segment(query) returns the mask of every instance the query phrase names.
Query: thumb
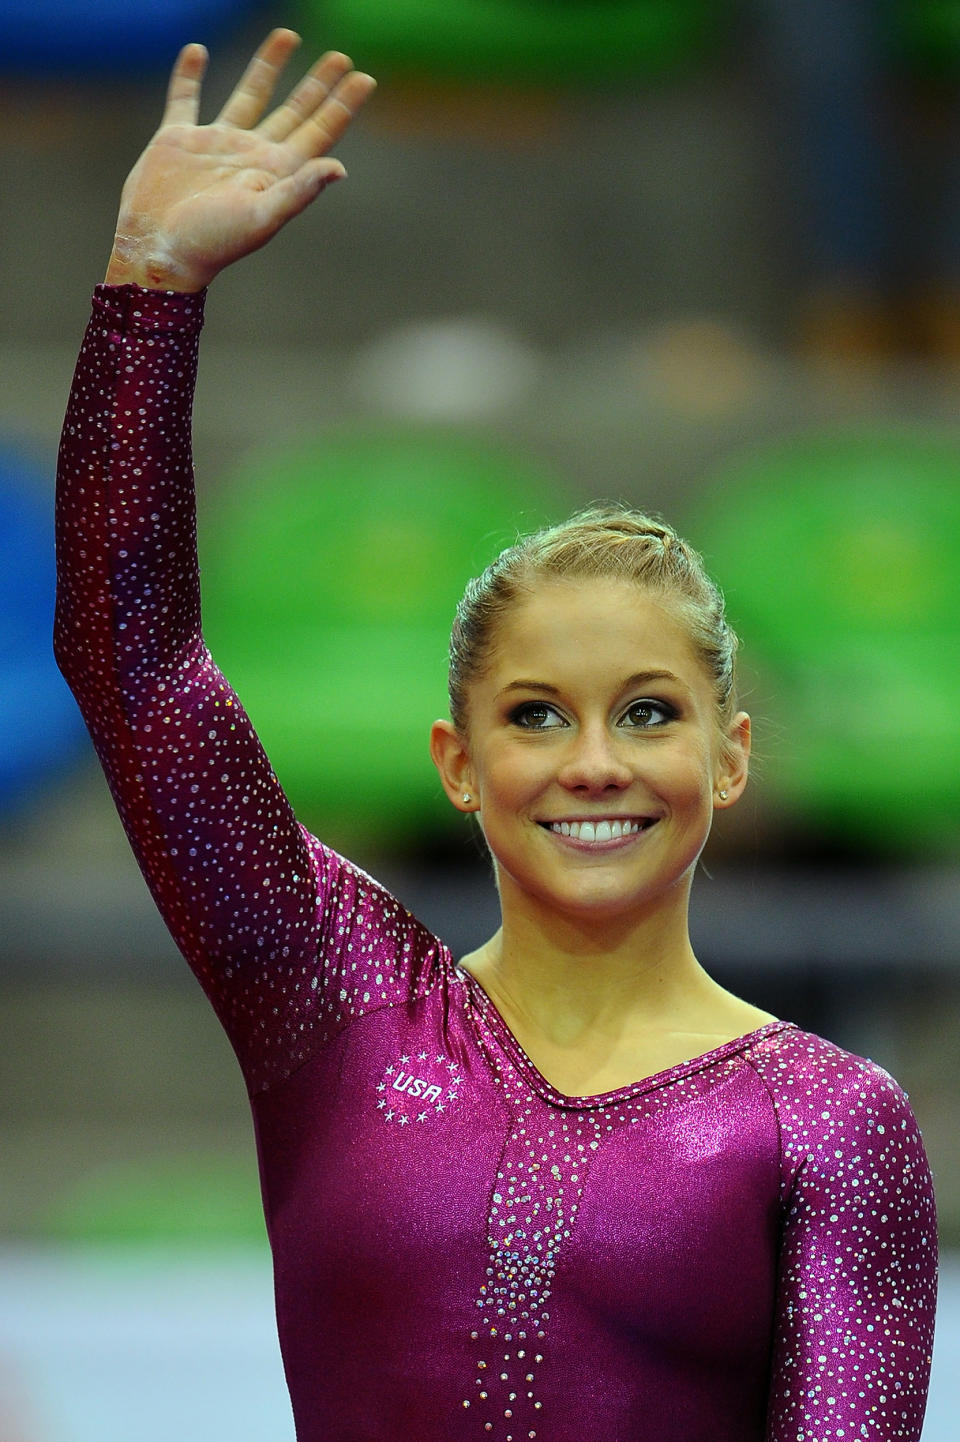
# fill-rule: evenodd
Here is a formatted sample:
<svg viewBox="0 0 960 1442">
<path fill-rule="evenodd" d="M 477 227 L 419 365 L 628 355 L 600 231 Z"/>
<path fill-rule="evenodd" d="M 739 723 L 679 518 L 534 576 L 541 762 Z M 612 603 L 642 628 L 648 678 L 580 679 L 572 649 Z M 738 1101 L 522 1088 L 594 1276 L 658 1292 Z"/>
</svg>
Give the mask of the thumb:
<svg viewBox="0 0 960 1442">
<path fill-rule="evenodd" d="M 336 181 L 346 177 L 347 172 L 340 161 L 330 158 L 317 158 L 303 164 L 296 172 L 280 181 L 263 194 L 263 200 L 269 211 L 274 228 L 278 229 L 288 221 L 307 207 L 323 190 Z"/>
</svg>

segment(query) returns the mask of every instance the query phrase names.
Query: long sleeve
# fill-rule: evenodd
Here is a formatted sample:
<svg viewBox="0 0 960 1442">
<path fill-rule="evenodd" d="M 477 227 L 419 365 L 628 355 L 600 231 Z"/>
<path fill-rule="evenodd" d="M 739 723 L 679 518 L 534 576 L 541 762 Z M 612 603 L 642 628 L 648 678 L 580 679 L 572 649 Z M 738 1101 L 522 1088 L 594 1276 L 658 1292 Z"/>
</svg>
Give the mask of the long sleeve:
<svg viewBox="0 0 960 1442">
<path fill-rule="evenodd" d="M 423 994 L 435 984 L 445 949 L 377 884 L 300 827 L 238 699 L 210 657 L 201 632 L 190 426 L 202 300 L 193 296 L 99 286 L 77 367 L 61 441 L 57 504 L 58 586 L 55 644 L 58 661 L 79 702 L 138 862 L 174 938 L 213 1003 L 239 1058 L 251 1094 L 288 1077 L 354 1018 Z"/>
<path fill-rule="evenodd" d="M 315 957 L 318 944 L 317 874 L 325 858 L 300 829 L 237 698 L 211 660 L 201 633 L 189 426 L 203 298 L 140 291 L 137 287 L 99 287 L 77 367 L 61 441 L 57 507 L 58 585 L 55 644 L 58 661 L 80 704 L 137 859 L 173 936 L 213 1000 L 238 1050 L 252 1049 L 257 1024 L 250 1012 L 251 986 L 241 981 L 256 974 L 268 991 L 278 970 Z"/>
<path fill-rule="evenodd" d="M 782 1143 L 784 1228 L 781 1244 L 767 1442 L 824 1442 L 828 1438 L 886 1442 L 919 1442 L 930 1368 L 936 1300 L 936 1221 L 930 1172 L 917 1124 L 904 1093 L 886 1071 L 812 1037 L 809 1051 L 772 1053 L 761 1069 L 772 1080 Z"/>
</svg>

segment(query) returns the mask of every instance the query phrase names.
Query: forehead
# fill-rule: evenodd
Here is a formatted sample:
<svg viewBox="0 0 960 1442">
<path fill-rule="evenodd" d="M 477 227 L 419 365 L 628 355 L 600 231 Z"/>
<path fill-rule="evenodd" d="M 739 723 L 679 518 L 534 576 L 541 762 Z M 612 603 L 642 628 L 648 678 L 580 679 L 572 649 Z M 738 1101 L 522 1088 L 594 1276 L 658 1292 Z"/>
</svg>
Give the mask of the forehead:
<svg viewBox="0 0 960 1442">
<path fill-rule="evenodd" d="M 706 679 L 686 629 L 667 598 L 627 580 L 600 578 L 538 580 L 528 593 L 519 598 L 499 621 L 487 667 L 501 678 L 504 671 L 518 669 L 527 677 L 535 660 L 555 673 L 606 674 L 614 671 L 622 675 L 649 670 L 669 670 L 693 686 Z"/>
</svg>

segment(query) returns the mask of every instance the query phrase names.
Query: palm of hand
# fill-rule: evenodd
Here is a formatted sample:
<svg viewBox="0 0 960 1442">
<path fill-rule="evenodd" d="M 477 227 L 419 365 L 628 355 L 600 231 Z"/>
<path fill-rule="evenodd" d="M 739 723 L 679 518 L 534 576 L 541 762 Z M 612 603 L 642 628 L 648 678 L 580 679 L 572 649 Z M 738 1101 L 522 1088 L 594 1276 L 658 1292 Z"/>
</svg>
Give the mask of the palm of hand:
<svg viewBox="0 0 960 1442">
<path fill-rule="evenodd" d="M 267 141 L 256 133 L 214 123 L 205 127 L 163 126 L 136 165 L 123 189 L 118 230 L 124 237 L 150 247 L 157 263 L 166 263 L 173 272 L 216 271 L 266 242 L 282 222 L 276 221 L 266 194 L 281 180 L 295 173 L 301 161 L 283 145 Z"/>
<path fill-rule="evenodd" d="M 298 41 L 290 31 L 276 31 L 266 40 L 214 124 L 196 124 L 205 54 L 198 46 L 184 49 L 171 77 L 164 122 L 136 164 L 124 187 L 109 280 L 135 279 L 138 283 L 187 290 L 200 290 L 226 265 L 264 244 L 284 223 L 310 203 L 325 185 L 345 173 L 341 164 L 327 155 L 373 87 L 370 78 L 353 71 L 348 58 L 333 52 L 321 58 L 284 104 L 261 121 L 281 67 Z"/>
</svg>

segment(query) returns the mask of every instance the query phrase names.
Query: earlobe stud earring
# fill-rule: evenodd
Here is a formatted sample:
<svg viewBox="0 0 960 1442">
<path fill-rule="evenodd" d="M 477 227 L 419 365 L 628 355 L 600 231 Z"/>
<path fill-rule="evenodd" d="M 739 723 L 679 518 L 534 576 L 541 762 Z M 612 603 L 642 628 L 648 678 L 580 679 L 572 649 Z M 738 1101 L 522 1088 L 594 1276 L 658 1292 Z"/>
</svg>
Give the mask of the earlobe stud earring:
<svg viewBox="0 0 960 1442">
<path fill-rule="evenodd" d="M 728 799 L 728 792 L 725 788 L 719 790 L 718 795 L 720 800 L 724 801 Z"/>
<path fill-rule="evenodd" d="M 462 800 L 464 804 L 470 804 L 472 800 L 472 797 L 470 793 L 463 793 Z"/>
</svg>

